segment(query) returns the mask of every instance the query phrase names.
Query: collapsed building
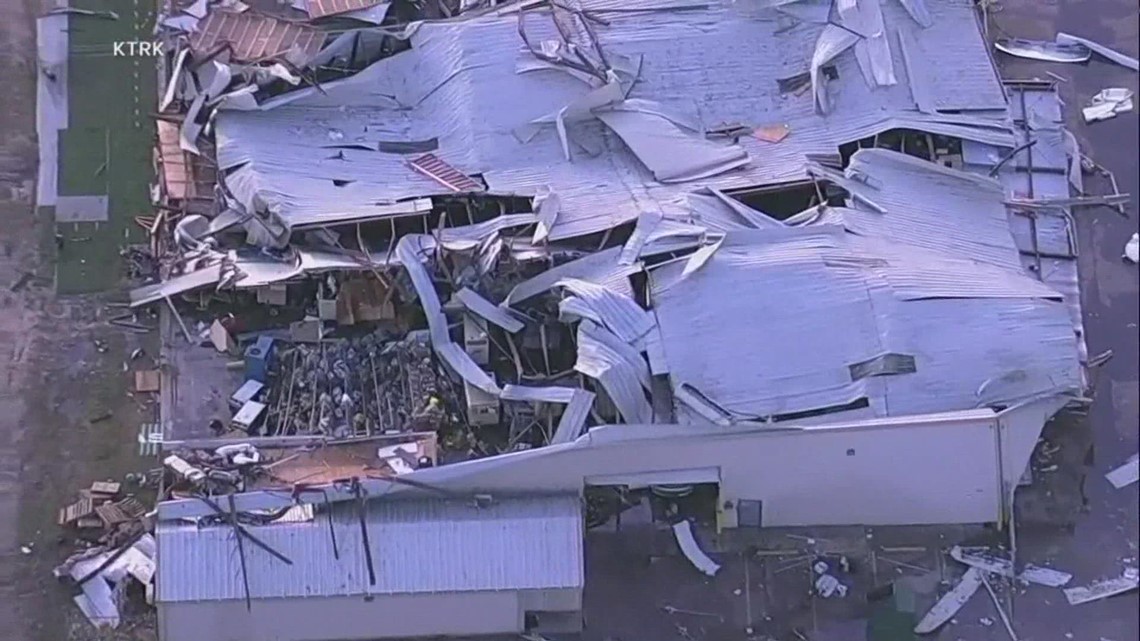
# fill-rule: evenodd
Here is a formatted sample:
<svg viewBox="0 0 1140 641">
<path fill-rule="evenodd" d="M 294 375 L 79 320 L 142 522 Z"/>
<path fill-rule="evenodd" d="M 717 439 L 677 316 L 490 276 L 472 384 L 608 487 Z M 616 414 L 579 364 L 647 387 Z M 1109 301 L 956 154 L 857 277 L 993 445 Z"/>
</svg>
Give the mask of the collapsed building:
<svg viewBox="0 0 1140 641">
<path fill-rule="evenodd" d="M 160 421 L 148 438 L 166 450 L 177 480 L 158 510 L 156 600 L 164 639 L 337 639 L 577 630 L 581 627 L 582 521 L 596 521 L 579 499 L 600 487 L 684 497 L 695 487 L 716 527 L 1004 523 L 1045 423 L 1062 408 L 1088 402 L 1072 208 L 1090 204 L 1081 181 L 1088 164 L 1063 126 L 1059 100 L 1049 84 L 999 80 L 971 3 L 961 0 L 616 4 L 588 1 L 461 8 L 456 18 L 396 24 L 388 4 L 362 7 L 380 27 L 323 30 L 319 24 L 288 23 L 269 44 L 252 37 L 272 16 L 221 4 L 166 20 L 181 45 L 171 55 L 159 133 L 164 217 L 155 222 L 153 280 L 131 292 L 132 307 L 162 302 L 165 362 Z M 325 17 L 325 3 L 309 2 L 309 18 Z M 440 607 L 463 617 L 439 619 Z"/>
</svg>

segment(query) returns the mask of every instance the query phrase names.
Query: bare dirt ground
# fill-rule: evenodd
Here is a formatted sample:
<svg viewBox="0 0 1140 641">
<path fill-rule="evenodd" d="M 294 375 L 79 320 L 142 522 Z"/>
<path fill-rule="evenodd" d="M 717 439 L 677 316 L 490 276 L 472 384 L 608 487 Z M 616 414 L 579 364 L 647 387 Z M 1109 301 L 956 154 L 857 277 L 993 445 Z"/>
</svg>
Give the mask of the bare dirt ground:
<svg viewBox="0 0 1140 641">
<path fill-rule="evenodd" d="M 57 299 L 53 290 L 52 213 L 37 213 L 32 201 L 36 171 L 35 104 L 36 63 L 35 18 L 43 9 L 37 0 L 6 1 L 0 25 L 0 141 L 0 637 L 7 641 L 55 641 L 90 638 L 147 639 L 128 625 L 114 636 L 98 637 L 70 602 L 70 595 L 51 579 L 50 570 L 69 550 L 69 541 L 62 539 L 55 523 L 57 507 L 72 500 L 76 490 L 94 480 L 122 477 L 124 473 L 142 469 L 133 440 L 142 412 L 150 411 L 128 394 L 123 362 L 138 340 L 107 325 L 101 300 L 94 298 Z M 92 418 L 107 414 L 111 418 L 90 422 Z"/>
</svg>

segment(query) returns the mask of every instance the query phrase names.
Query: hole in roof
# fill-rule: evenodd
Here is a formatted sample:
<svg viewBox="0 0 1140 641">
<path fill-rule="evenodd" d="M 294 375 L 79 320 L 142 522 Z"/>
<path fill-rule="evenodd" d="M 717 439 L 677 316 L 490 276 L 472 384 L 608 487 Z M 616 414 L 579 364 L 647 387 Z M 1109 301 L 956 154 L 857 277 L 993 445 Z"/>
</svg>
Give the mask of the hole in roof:
<svg viewBox="0 0 1140 641">
<path fill-rule="evenodd" d="M 783 221 L 813 206 L 820 204 L 820 192 L 827 204 L 838 206 L 843 204 L 841 195 L 834 189 L 829 189 L 826 184 L 820 182 L 819 191 L 810 180 L 782 185 L 726 191 L 726 194 L 743 203 L 766 214 L 772 218 Z"/>
</svg>

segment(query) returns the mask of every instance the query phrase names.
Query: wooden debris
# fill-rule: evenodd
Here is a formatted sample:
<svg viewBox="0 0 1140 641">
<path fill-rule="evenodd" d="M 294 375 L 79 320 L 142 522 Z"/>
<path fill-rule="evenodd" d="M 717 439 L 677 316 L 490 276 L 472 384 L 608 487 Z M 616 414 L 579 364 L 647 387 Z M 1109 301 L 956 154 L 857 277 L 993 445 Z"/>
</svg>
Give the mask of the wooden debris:
<svg viewBox="0 0 1140 641">
<path fill-rule="evenodd" d="M 770 143 L 778 143 L 784 140 L 790 134 L 790 129 L 788 125 L 784 124 L 773 124 L 769 125 L 763 125 L 756 128 L 753 135 L 759 140 Z"/>
<path fill-rule="evenodd" d="M 160 388 L 160 374 L 158 370 L 137 370 L 135 373 L 135 391 L 142 393 L 158 392 Z"/>
<path fill-rule="evenodd" d="M 85 497 L 66 507 L 59 510 L 58 524 L 62 526 L 70 524 L 89 516 L 94 513 L 95 509 L 94 501 L 90 498 Z"/>
</svg>

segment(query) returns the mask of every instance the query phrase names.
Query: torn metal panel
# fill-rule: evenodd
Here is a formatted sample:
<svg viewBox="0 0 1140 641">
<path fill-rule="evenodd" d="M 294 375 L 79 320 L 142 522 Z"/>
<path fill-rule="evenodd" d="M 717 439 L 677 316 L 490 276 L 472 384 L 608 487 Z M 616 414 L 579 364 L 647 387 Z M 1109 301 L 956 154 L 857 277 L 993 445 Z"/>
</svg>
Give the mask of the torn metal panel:
<svg viewBox="0 0 1140 641">
<path fill-rule="evenodd" d="M 233 59 L 239 62 L 254 62 L 283 57 L 298 65 L 304 64 L 321 49 L 325 39 L 323 32 L 303 24 L 286 22 L 269 16 L 250 12 L 234 13 L 216 9 L 208 14 L 191 39 L 191 45 L 197 54 L 204 56 L 226 46 L 232 51 Z"/>
<path fill-rule="evenodd" d="M 574 367 L 578 371 L 597 380 L 605 390 L 626 423 L 649 423 L 652 418 L 652 409 L 646 397 L 636 371 L 627 358 L 604 343 L 597 339 L 597 332 L 590 333 L 583 324 L 579 326 L 578 337 L 578 357 Z"/>
<path fill-rule="evenodd" d="M 197 146 L 197 141 L 205 126 L 196 121 L 205 104 L 207 98 L 206 94 L 200 93 L 193 100 L 184 117 L 180 128 L 179 145 L 182 150 L 197 155 L 202 155 Z"/>
<path fill-rule="evenodd" d="M 546 240 L 557 219 L 562 203 L 557 195 L 548 188 L 541 191 L 534 199 L 534 207 L 538 219 L 532 242 L 537 245 Z"/>
<path fill-rule="evenodd" d="M 994 45 L 997 50 L 1012 56 L 1050 62 L 1073 63 L 1087 62 L 1091 56 L 1091 50 L 1083 45 L 1075 44 L 1062 44 L 1013 38 L 1000 38 L 995 40 Z"/>
<path fill-rule="evenodd" d="M 568 443 L 579 436 L 589 415 L 595 395 L 588 391 L 576 388 L 562 387 L 530 387 L 518 385 L 504 385 L 501 397 L 503 400 L 554 403 L 566 405 L 550 442 L 551 444 Z"/>
<path fill-rule="evenodd" d="M 1135 71 L 1140 71 L 1140 62 L 1135 58 L 1131 57 L 1091 40 L 1063 32 L 1059 32 L 1056 37 L 1056 42 L 1063 44 L 1077 44 L 1085 46 L 1094 52 L 1110 60 L 1115 63 Z"/>
<path fill-rule="evenodd" d="M 501 215 L 483 222 L 465 226 L 447 227 L 438 232 L 438 241 L 441 246 L 451 251 L 471 251 L 494 235 L 507 229 L 534 224 L 537 220 L 536 214 L 516 214 Z"/>
<path fill-rule="evenodd" d="M 182 81 L 184 65 L 190 50 L 189 48 L 183 48 L 178 53 L 175 59 L 175 64 L 170 76 L 163 98 L 159 106 L 159 112 L 165 112 L 175 99 L 177 95 L 177 90 Z"/>
<path fill-rule="evenodd" d="M 665 183 L 684 182 L 712 177 L 746 165 L 750 161 L 747 151 L 740 147 L 720 144 L 685 131 L 671 120 L 658 114 L 645 111 L 614 108 L 596 112 L 597 117 L 618 135 L 658 181 Z"/>
<path fill-rule="evenodd" d="M 703 227 L 669 219 L 657 212 L 651 212 L 640 215 L 633 232 L 623 248 L 619 261 L 621 265 L 631 265 L 640 258 L 699 245 L 708 230 Z"/>
<path fill-rule="evenodd" d="M 174 277 L 162 282 L 144 286 L 131 290 L 130 299 L 132 308 L 162 300 L 167 297 L 175 296 L 182 293 L 217 284 L 221 278 L 221 269 L 220 265 L 216 265 Z"/>
<path fill-rule="evenodd" d="M 603 324 L 626 343 L 632 343 L 648 333 L 654 326 L 654 320 L 650 313 L 641 308 L 632 298 L 616 292 L 604 286 L 587 281 L 571 278 L 563 278 L 556 282 L 556 286 L 563 287 L 578 296 L 595 313 L 591 316 L 600 319 Z"/>
<path fill-rule="evenodd" d="M 816 106 L 820 113 L 826 114 L 831 111 L 831 106 L 824 75 L 822 69 L 843 52 L 852 47 L 859 41 L 859 37 L 847 29 L 831 24 L 827 24 L 820 34 L 815 46 L 811 60 L 810 69 L 811 86 Z"/>
<path fill-rule="evenodd" d="M 516 333 L 524 329 L 524 324 L 512 316 L 508 308 L 499 307 L 468 288 L 464 287 L 455 294 L 467 310 L 511 333 Z"/>
<path fill-rule="evenodd" d="M 620 246 L 589 254 L 581 258 L 567 262 L 547 270 L 515 286 L 502 304 L 507 305 L 515 305 L 553 289 L 559 281 L 567 278 L 578 279 L 602 285 L 621 295 L 632 297 L 633 292 L 627 276 L 641 271 L 641 264 L 622 266 L 618 261 L 622 250 Z"/>
<path fill-rule="evenodd" d="M 854 46 L 855 56 L 866 81 L 871 87 L 896 85 L 892 56 L 879 0 L 837 0 L 836 7 L 843 25 L 861 36 Z"/>
<path fill-rule="evenodd" d="M 622 358 L 629 371 L 635 373 L 638 381 L 647 392 L 651 391 L 650 372 L 646 362 L 641 356 L 641 352 L 604 327 L 591 320 L 583 320 L 580 326 L 578 336 L 584 335 L 608 348 L 615 354 Z"/>
</svg>

